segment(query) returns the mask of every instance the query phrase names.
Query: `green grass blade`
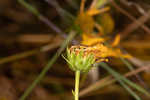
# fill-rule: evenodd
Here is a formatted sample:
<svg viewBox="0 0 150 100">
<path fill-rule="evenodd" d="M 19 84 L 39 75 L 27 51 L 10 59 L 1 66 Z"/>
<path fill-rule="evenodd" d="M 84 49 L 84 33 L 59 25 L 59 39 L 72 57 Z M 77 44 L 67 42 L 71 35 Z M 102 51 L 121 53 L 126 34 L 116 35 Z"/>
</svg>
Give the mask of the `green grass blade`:
<svg viewBox="0 0 150 100">
<path fill-rule="evenodd" d="M 118 80 L 120 83 L 130 94 L 131 95 L 137 100 L 141 100 L 141 98 L 132 90 L 121 80 L 119 78 Z M 117 78 L 116 76 L 115 78 Z"/>
<path fill-rule="evenodd" d="M 34 82 L 28 87 L 24 93 L 20 98 L 19 100 L 25 100 L 27 96 L 31 93 L 33 89 L 42 79 L 51 67 L 55 62 L 59 56 L 60 56 L 62 51 L 65 49 L 69 42 L 73 39 L 76 34 L 75 32 L 71 32 L 67 38 L 63 43 L 56 53 L 44 68 L 39 75 L 35 80 L 36 81 L 32 81 Z"/>
<path fill-rule="evenodd" d="M 120 57 L 121 61 L 127 66 L 130 71 L 134 70 L 134 67 L 124 58 Z"/>
<path fill-rule="evenodd" d="M 104 63 L 100 63 L 101 67 L 103 67 L 105 69 L 116 78 L 117 81 L 127 90 L 130 94 L 131 95 L 137 100 L 141 100 L 139 96 L 126 85 L 122 80 L 122 78 L 121 80 L 119 75 L 118 77 L 118 74 L 112 70 L 109 66 Z"/>
<path fill-rule="evenodd" d="M 40 14 L 36 8 L 27 3 L 23 0 L 18 0 L 18 2 L 22 4 L 24 6 L 32 13 L 39 17 L 40 15 Z"/>
<path fill-rule="evenodd" d="M 130 71 L 133 71 L 134 69 L 134 67 L 124 58 L 120 57 L 121 61 L 127 66 Z M 136 77 L 143 85 L 144 87 L 145 85 L 145 89 L 147 87 L 145 83 L 143 83 L 143 80 L 139 77 L 141 76 L 136 75 Z M 149 95 L 150 95 L 150 94 L 146 94 Z"/>
<path fill-rule="evenodd" d="M 121 75 L 112 69 L 106 64 L 104 63 L 100 63 L 100 65 L 104 68 L 110 73 L 114 76 L 116 76 L 114 77 L 118 79 L 116 80 L 121 80 L 125 82 L 127 84 L 134 88 L 140 92 L 141 92 L 149 96 L 149 94 L 146 90 L 139 86 L 134 83 Z"/>
</svg>

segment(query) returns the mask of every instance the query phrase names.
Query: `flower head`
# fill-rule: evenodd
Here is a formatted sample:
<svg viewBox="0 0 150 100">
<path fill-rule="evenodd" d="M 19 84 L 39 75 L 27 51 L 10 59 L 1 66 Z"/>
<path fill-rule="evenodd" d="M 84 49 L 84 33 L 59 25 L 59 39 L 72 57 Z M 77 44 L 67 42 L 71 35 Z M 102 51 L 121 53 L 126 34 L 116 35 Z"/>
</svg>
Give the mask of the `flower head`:
<svg viewBox="0 0 150 100">
<path fill-rule="evenodd" d="M 78 45 L 74 46 L 71 47 L 70 50 L 75 52 L 76 54 L 80 54 L 78 53 L 82 51 L 83 52 L 83 56 L 93 55 L 93 59 L 94 58 L 96 63 L 103 61 L 107 61 L 109 60 L 105 57 L 108 57 L 108 52 L 109 52 L 107 47 L 102 44 L 98 43 L 100 44 L 98 44 L 91 46 Z"/>
<path fill-rule="evenodd" d="M 71 70 L 76 71 L 86 72 L 89 71 L 92 66 L 92 64 L 96 63 L 95 62 L 95 60 L 93 54 L 87 54 L 86 56 L 83 50 L 81 50 L 78 52 L 74 51 L 76 50 L 68 49 L 67 47 L 67 58 L 64 57 L 64 58 L 68 63 Z"/>
</svg>

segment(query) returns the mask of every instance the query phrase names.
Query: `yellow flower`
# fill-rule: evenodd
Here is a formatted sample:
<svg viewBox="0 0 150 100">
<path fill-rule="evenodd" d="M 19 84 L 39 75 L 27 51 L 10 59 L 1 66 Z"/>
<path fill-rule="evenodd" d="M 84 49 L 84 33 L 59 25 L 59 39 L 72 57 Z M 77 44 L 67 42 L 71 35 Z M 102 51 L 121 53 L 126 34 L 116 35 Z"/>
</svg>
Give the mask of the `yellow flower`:
<svg viewBox="0 0 150 100">
<path fill-rule="evenodd" d="M 90 46 L 95 44 L 104 42 L 105 40 L 102 38 L 97 36 L 99 35 L 93 34 L 88 34 L 84 33 L 86 34 L 82 34 L 82 39 L 81 43 L 82 45 L 86 45 Z"/>
<path fill-rule="evenodd" d="M 109 60 L 106 58 L 108 53 L 108 48 L 102 44 L 97 44 L 93 46 L 84 46 L 80 45 L 72 46 L 70 49 L 70 50 L 75 52 L 77 56 L 81 51 L 83 52 L 83 56 L 89 56 L 87 55 L 92 54 L 94 57 L 94 59 L 96 62 L 107 61 Z"/>
<path fill-rule="evenodd" d="M 119 48 L 117 48 L 113 49 L 115 48 L 109 48 L 109 54 L 107 54 L 111 57 L 114 57 L 119 58 L 120 57 L 127 58 L 131 58 L 132 56 L 128 54 L 123 54 Z"/>
<path fill-rule="evenodd" d="M 100 31 L 101 33 L 102 29 L 101 31 L 101 26 L 95 23 L 93 16 L 107 11 L 111 8 L 108 7 L 99 9 L 94 8 L 90 8 L 86 11 L 84 11 L 85 0 L 82 0 L 81 3 L 80 9 L 80 13 L 79 13 L 75 22 L 75 24 L 79 26 L 83 32 L 84 33 L 92 33 L 95 27 L 96 29 L 97 27 L 98 31 Z"/>
<path fill-rule="evenodd" d="M 119 48 L 115 48 L 117 47 L 120 41 L 120 35 L 117 35 L 114 41 L 111 45 L 111 47 L 109 47 L 103 44 L 106 42 L 106 39 L 103 38 L 98 35 L 93 33 L 94 28 L 97 28 L 99 32 L 103 32 L 101 28 L 102 27 L 95 23 L 93 16 L 99 14 L 108 10 L 110 9 L 108 8 L 109 7 L 105 8 L 99 10 L 95 8 L 94 7 L 89 9 L 86 11 L 84 11 L 84 8 L 85 0 L 82 0 L 80 8 L 80 12 L 75 22 L 75 24 L 79 25 L 79 26 L 83 32 L 82 34 L 82 38 L 81 45 L 76 46 L 72 46 L 71 49 L 72 50 L 76 50 L 74 51 L 78 54 L 82 49 L 84 56 L 90 54 L 94 55 L 94 58 L 96 62 L 107 61 L 108 61 L 107 57 L 121 57 L 130 58 L 131 56 L 127 54 L 123 54 Z"/>
<path fill-rule="evenodd" d="M 92 53 L 94 56 L 96 60 L 96 62 L 107 61 L 109 60 L 106 58 L 111 57 L 118 57 L 131 58 L 131 55 L 127 54 L 123 54 L 119 48 L 117 48 L 115 47 L 119 44 L 120 40 L 120 35 L 118 35 L 116 36 L 114 41 L 111 45 L 111 47 L 106 46 L 104 45 L 105 39 L 102 38 L 97 36 L 98 35 L 92 34 L 83 34 L 82 37 L 83 38 L 81 42 L 81 44 L 85 46 L 81 48 L 85 48 L 85 53 Z M 80 50 L 79 48 L 78 50 Z"/>
</svg>

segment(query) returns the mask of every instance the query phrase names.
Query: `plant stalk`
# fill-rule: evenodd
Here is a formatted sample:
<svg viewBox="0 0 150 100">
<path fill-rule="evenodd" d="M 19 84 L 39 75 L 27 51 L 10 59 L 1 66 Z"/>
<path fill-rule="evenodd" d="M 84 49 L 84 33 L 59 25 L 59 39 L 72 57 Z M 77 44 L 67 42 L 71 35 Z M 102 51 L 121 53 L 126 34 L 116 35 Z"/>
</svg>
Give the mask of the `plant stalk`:
<svg viewBox="0 0 150 100">
<path fill-rule="evenodd" d="M 79 100 L 79 87 L 80 75 L 80 71 L 76 71 L 75 74 L 75 95 L 74 93 L 75 100 Z"/>
</svg>

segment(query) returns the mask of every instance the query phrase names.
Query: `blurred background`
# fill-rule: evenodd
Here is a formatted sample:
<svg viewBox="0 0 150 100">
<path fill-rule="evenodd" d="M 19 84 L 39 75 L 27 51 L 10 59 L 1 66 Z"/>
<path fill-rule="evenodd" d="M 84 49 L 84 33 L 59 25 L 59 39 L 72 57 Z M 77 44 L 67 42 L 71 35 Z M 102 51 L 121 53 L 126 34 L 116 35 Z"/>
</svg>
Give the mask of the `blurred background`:
<svg viewBox="0 0 150 100">
<path fill-rule="evenodd" d="M 31 84 L 35 80 L 42 70 L 47 64 L 62 44 L 69 34 L 71 30 L 76 30 L 76 27 L 74 27 L 74 23 L 79 15 L 80 7 L 81 0 L 24 0 L 38 11 L 36 14 L 36 11 L 31 9 L 24 6 L 23 0 L 0 0 L 0 100 L 18 100 L 22 96 L 24 92 Z M 123 75 L 130 76 L 129 79 L 136 84 L 140 85 L 142 87 L 150 93 L 150 24 L 150 0 L 86 0 L 85 7 L 86 12 L 90 6 L 93 2 L 97 2 L 98 6 L 98 10 L 109 6 L 109 10 L 93 17 L 96 23 L 98 23 L 101 27 L 101 32 L 104 37 L 109 40 L 110 44 L 114 39 L 117 34 L 120 34 L 121 40 L 118 47 L 121 49 L 123 53 L 127 53 L 133 56 L 132 58 L 128 59 L 128 61 L 134 69 L 131 71 L 127 68 L 125 62 L 123 62 L 118 58 L 109 58 L 109 62 L 107 62 L 113 69 Z M 37 85 L 26 99 L 29 100 L 73 100 L 72 95 L 72 91 L 74 88 L 74 73 L 68 67 L 64 59 L 60 56 L 47 72 L 47 73 Z M 80 90 L 80 100 L 136 100 L 117 82 L 111 82 L 115 80 L 107 71 L 100 67 L 90 72 L 85 79 L 85 75 L 81 75 Z M 141 100 L 150 100 L 150 97 L 144 94 L 133 89 L 138 96 L 141 97 Z M 70 44 L 80 44 L 81 36 L 79 33 L 73 40 Z M 85 22 L 83 25 L 84 28 L 90 28 Z M 96 33 L 98 30 L 92 30 Z M 61 54 L 65 54 L 64 50 Z M 85 20 L 89 21 L 88 18 Z"/>
</svg>

